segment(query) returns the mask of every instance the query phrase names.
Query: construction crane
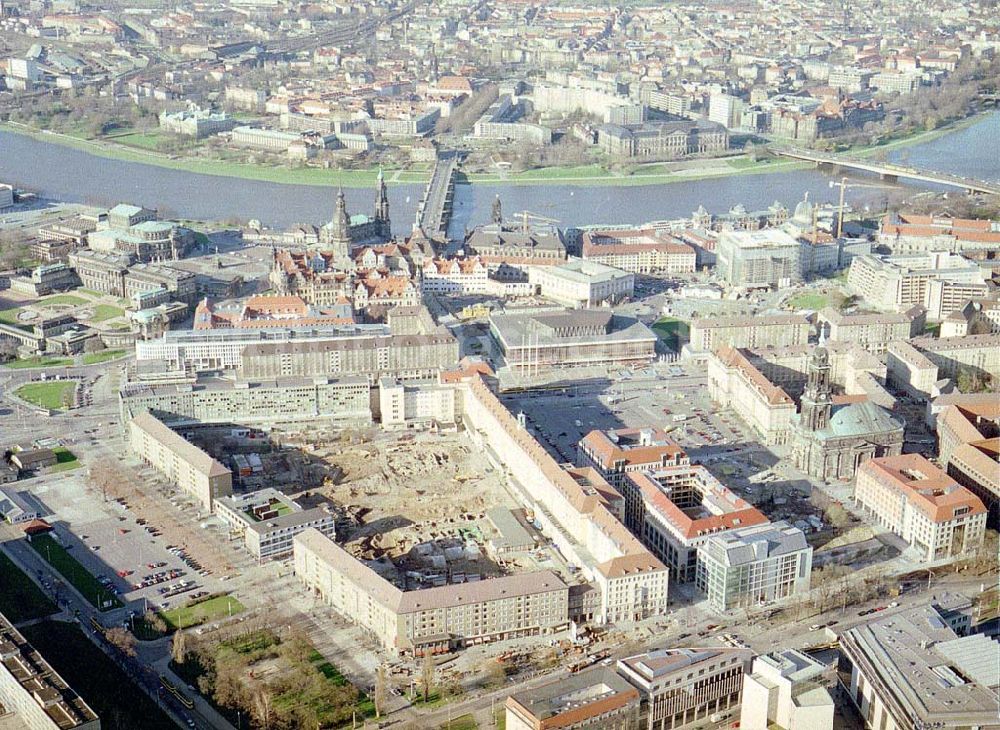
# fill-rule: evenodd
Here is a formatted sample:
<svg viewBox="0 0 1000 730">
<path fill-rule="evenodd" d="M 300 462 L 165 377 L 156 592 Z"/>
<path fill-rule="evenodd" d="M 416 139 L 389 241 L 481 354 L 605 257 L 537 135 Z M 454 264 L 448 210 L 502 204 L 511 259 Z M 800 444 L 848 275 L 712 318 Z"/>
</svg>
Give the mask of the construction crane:
<svg viewBox="0 0 1000 730">
<path fill-rule="evenodd" d="M 525 210 L 523 210 L 514 214 L 516 217 L 521 219 L 523 233 L 529 231 L 529 221 L 544 223 L 554 225 L 560 222 L 558 219 L 548 217 Z"/>
</svg>

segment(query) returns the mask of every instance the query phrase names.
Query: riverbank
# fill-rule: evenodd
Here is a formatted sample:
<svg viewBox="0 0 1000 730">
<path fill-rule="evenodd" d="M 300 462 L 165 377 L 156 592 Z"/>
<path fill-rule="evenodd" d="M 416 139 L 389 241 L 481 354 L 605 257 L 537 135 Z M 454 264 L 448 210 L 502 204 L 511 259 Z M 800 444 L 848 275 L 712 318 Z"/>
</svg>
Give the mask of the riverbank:
<svg viewBox="0 0 1000 730">
<path fill-rule="evenodd" d="M 509 186 L 564 185 L 574 186 L 628 187 L 666 184 L 809 169 L 809 163 L 765 157 L 752 162 L 746 154 L 732 157 L 642 164 L 623 172 L 610 171 L 597 164 L 574 167 L 549 167 L 516 172 L 462 173 L 459 181 L 474 185 Z M 14 122 L 2 122 L 0 130 L 27 136 L 40 141 L 74 148 L 95 156 L 193 173 L 282 184 L 356 188 L 371 188 L 376 182 L 377 170 L 343 170 L 289 167 L 274 167 L 217 160 L 170 156 L 163 153 L 103 140 L 91 140 L 67 135 L 36 130 Z M 933 130 L 915 133 L 880 145 L 850 148 L 848 154 L 865 157 L 927 142 L 971 126 L 991 112 L 984 111 Z M 429 177 L 429 171 L 403 168 L 386 170 L 385 177 L 389 184 L 425 184 Z"/>
</svg>

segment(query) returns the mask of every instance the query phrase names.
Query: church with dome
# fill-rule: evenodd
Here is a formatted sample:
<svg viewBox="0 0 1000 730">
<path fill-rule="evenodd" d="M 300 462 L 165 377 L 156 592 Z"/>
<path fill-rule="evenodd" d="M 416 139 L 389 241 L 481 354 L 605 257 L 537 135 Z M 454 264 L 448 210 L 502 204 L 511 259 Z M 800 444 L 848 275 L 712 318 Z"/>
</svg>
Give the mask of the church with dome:
<svg viewBox="0 0 1000 730">
<path fill-rule="evenodd" d="M 806 386 L 801 398 L 799 413 L 791 415 L 789 441 L 792 449 L 791 458 L 797 468 L 813 477 L 831 480 L 853 478 L 856 470 L 866 460 L 878 457 L 899 455 L 902 450 L 905 425 L 888 411 L 863 397 L 833 396 L 830 377 L 831 369 L 829 354 L 825 347 L 817 346 L 811 355 Z"/>
</svg>

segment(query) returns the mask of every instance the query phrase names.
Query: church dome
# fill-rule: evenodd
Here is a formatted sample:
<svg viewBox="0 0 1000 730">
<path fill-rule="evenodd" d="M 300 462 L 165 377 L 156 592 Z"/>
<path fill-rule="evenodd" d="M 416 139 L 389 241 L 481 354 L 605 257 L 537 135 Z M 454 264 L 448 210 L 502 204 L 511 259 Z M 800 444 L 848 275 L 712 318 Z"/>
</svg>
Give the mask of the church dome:
<svg viewBox="0 0 1000 730">
<path fill-rule="evenodd" d="M 846 405 L 837 409 L 830 418 L 829 429 L 839 436 L 863 436 L 873 434 L 884 434 L 903 429 L 903 424 L 884 409 L 870 402 L 866 401 Z"/>
</svg>

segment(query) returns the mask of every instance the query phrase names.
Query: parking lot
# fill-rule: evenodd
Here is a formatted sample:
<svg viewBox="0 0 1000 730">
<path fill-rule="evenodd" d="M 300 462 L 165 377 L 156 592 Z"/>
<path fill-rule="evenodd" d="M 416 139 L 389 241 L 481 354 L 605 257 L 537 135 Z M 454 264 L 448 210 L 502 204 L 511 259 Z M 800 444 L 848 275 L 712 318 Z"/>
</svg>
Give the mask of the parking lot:
<svg viewBox="0 0 1000 730">
<path fill-rule="evenodd" d="M 121 502 L 111 499 L 104 501 L 97 495 L 88 494 L 82 477 L 74 475 L 58 480 L 50 480 L 33 488 L 33 495 L 54 514 L 56 540 L 70 551 L 71 555 L 98 579 L 104 578 L 109 587 L 126 602 L 145 600 L 144 608 L 163 608 L 183 602 L 198 592 L 221 590 L 219 580 L 189 555 L 168 550 L 168 542 L 150 523 L 140 524 L 138 517 Z M 164 580 L 143 580 L 159 572 Z M 171 587 L 178 590 L 171 596 L 166 596 Z"/>
</svg>

